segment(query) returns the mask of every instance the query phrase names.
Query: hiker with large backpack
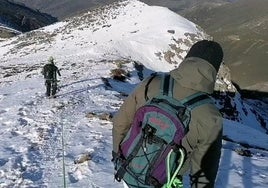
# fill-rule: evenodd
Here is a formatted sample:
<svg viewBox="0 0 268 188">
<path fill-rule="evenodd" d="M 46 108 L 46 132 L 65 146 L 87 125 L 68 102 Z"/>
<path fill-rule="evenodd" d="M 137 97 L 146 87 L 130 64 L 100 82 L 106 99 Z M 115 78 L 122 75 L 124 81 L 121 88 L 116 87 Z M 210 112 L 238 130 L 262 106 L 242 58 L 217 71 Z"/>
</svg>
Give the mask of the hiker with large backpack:
<svg viewBox="0 0 268 188">
<path fill-rule="evenodd" d="M 219 165 L 222 144 L 221 140 L 222 136 L 222 116 L 208 95 L 213 93 L 217 73 L 220 67 L 223 57 L 223 52 L 221 46 L 213 41 L 203 40 L 194 44 L 190 49 L 185 58 L 179 67 L 163 75 L 159 74 L 151 76 L 145 80 L 136 88 L 132 94 L 128 96 L 113 119 L 113 128 L 112 132 L 113 138 L 113 161 L 115 165 L 115 178 L 118 182 L 122 180 L 129 188 L 136 187 L 140 188 L 155 187 L 182 187 L 182 176 L 189 171 L 191 187 L 214 187 L 216 177 Z"/>
<path fill-rule="evenodd" d="M 48 61 L 50 62 L 44 66 L 42 72 L 43 76 L 44 74 L 46 89 L 46 96 L 51 97 L 49 96 L 55 97 L 55 96 L 57 89 L 57 81 L 58 83 L 57 77 L 57 73 L 60 77 L 61 76 L 60 72 L 58 68 L 55 64 L 55 61 L 53 57 L 50 57 Z"/>
</svg>

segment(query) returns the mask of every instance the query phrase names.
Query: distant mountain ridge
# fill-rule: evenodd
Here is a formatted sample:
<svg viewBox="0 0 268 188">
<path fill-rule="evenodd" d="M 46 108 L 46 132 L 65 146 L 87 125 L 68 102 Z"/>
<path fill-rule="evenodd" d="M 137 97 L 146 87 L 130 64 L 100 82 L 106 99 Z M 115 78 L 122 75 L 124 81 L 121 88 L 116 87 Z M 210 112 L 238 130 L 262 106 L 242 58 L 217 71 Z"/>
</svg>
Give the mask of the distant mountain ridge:
<svg viewBox="0 0 268 188">
<path fill-rule="evenodd" d="M 84 13 L 85 12 L 99 7 L 105 5 L 118 1 L 119 0 L 74 0 L 45 0 L 13 0 L 14 2 L 18 2 L 24 4 L 24 5 L 41 11 L 49 14 L 53 16 L 58 18 L 60 20 L 73 16 L 74 16 L 80 13 Z"/>
<path fill-rule="evenodd" d="M 1 24 L 19 31 L 24 32 L 30 31 L 53 23 L 57 21 L 57 19 L 56 18 L 44 13 L 42 13 L 38 11 L 33 10 L 20 4 L 13 3 L 8 1 L 9 0 L 0 0 L 0 22 Z"/>
<path fill-rule="evenodd" d="M 196 5 L 181 12 L 183 16 L 192 21 L 200 26 L 217 41 L 221 43 L 224 48 L 225 56 L 224 61 L 229 66 L 232 73 L 232 78 L 241 88 L 254 91 L 254 90 L 268 93 L 268 67 L 267 63 L 268 55 L 268 35 L 267 31 L 268 25 L 268 15 L 267 13 L 268 1 L 258 0 L 237 0 L 235 1 L 229 1 L 232 3 L 223 3 L 216 6 L 212 7 L 210 3 L 197 3 Z"/>
</svg>

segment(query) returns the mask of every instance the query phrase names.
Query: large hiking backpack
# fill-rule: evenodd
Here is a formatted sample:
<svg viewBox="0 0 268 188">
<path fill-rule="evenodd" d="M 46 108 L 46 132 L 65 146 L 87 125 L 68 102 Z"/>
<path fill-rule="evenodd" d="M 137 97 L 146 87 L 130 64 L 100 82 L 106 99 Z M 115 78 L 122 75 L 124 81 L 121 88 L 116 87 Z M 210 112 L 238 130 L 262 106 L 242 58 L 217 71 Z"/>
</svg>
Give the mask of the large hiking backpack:
<svg viewBox="0 0 268 188">
<path fill-rule="evenodd" d="M 191 110 L 196 107 L 205 103 L 211 103 L 212 101 L 206 94 L 199 92 L 180 101 L 175 99 L 172 97 L 174 80 L 170 75 L 164 74 L 162 80 L 161 87 L 159 95 L 147 101 L 145 105 L 141 107 L 136 111 L 132 125 L 126 136 L 120 144 L 118 156 L 119 156 L 115 161 L 115 179 L 119 181 L 123 180 L 130 188 L 135 187 L 141 188 L 164 187 L 172 187 L 172 185 L 180 188 L 182 183 L 178 180 L 177 175 L 184 161 L 185 152 L 181 146 L 182 139 L 188 131 L 188 127 L 191 117 Z M 153 75 L 147 84 L 146 89 L 148 85 L 153 78 Z"/>
</svg>

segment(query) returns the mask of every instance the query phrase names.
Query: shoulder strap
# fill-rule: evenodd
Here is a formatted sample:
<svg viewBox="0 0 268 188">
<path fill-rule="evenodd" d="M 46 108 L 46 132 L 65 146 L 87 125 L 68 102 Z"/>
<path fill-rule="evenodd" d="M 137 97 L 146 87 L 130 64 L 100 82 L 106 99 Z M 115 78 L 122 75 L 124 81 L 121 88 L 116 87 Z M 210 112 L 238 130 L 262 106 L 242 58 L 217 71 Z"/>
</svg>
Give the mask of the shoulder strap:
<svg viewBox="0 0 268 188">
<path fill-rule="evenodd" d="M 182 104 L 183 104 L 192 111 L 194 108 L 203 104 L 209 103 L 213 103 L 212 99 L 205 93 L 203 92 L 198 92 L 185 98 L 181 100 Z M 160 90 L 161 94 L 173 97 L 173 95 L 174 79 L 168 74 L 164 74 L 162 77 L 161 86 Z"/>
<path fill-rule="evenodd" d="M 194 94 L 187 97 L 180 101 L 185 105 L 185 106 L 191 110 L 192 110 L 198 106 L 202 105 L 203 104 L 209 103 L 213 104 L 213 103 L 212 99 L 208 96 L 209 95 L 203 92 L 198 92 Z"/>
<path fill-rule="evenodd" d="M 145 93 L 144 94 L 146 95 L 144 96 L 146 101 L 150 99 L 148 98 L 147 94 L 149 85 L 154 78 L 157 74 L 156 72 L 154 73 L 152 73 L 151 76 L 148 81 L 146 85 L 145 86 Z"/>
<path fill-rule="evenodd" d="M 181 103 L 191 110 L 203 104 L 205 104 L 209 103 L 213 104 L 213 102 L 211 98 L 206 93 L 202 92 L 198 92 L 185 98 L 181 100 Z M 163 74 L 162 77 L 161 81 L 160 94 L 162 94 L 168 96 L 173 97 L 173 95 L 174 79 L 169 75 L 171 74 Z M 145 99 L 147 100 L 149 99 L 147 95 L 148 87 L 148 86 L 152 80 L 156 75 L 154 72 L 146 85 L 145 90 Z"/>
<path fill-rule="evenodd" d="M 173 97 L 173 93 L 174 79 L 172 77 L 171 78 L 169 74 L 163 74 L 162 77 L 161 82 L 160 93 L 167 96 Z"/>
</svg>

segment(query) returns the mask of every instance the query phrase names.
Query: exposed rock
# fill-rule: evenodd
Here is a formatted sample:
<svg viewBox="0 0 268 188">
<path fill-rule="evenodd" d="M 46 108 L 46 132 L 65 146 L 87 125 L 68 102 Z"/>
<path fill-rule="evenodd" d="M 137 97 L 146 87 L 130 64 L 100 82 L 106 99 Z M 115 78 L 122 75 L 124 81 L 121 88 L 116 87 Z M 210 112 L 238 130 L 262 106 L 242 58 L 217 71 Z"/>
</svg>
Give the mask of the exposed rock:
<svg viewBox="0 0 268 188">
<path fill-rule="evenodd" d="M 107 87 L 112 88 L 111 84 L 109 83 L 109 79 L 102 77 L 101 78 L 102 82 L 106 85 L 104 86 Z"/>
<path fill-rule="evenodd" d="M 82 154 L 79 156 L 74 160 L 74 164 L 78 164 L 83 163 L 92 159 L 92 157 L 90 153 L 84 153 L 86 154 Z"/>
<path fill-rule="evenodd" d="M 167 30 L 168 33 L 175 34 L 175 30 Z"/>
<path fill-rule="evenodd" d="M 123 69 L 119 68 L 120 69 L 115 69 L 111 70 L 111 75 L 113 79 L 121 81 L 125 81 L 127 77 L 131 76 L 130 75 L 129 72 Z"/>
<path fill-rule="evenodd" d="M 99 118 L 100 120 L 111 121 L 112 117 L 112 114 L 108 113 L 103 113 L 97 114 L 93 112 L 90 112 L 86 114 L 86 117 L 91 119 L 92 118 Z"/>
<path fill-rule="evenodd" d="M 214 90 L 216 91 L 225 92 L 236 92 L 237 90 L 233 84 L 232 85 L 230 69 L 224 64 L 222 64 L 219 70 L 217 77 L 217 82 L 216 82 Z"/>
<path fill-rule="evenodd" d="M 176 63 L 176 62 L 172 60 L 174 58 L 175 54 L 175 53 L 170 51 L 166 51 L 165 53 L 164 51 L 164 58 L 168 63 L 172 64 Z"/>
<path fill-rule="evenodd" d="M 246 149 L 237 149 L 235 150 L 237 154 L 242 155 L 240 156 L 252 157 L 253 155 L 250 150 Z"/>
<path fill-rule="evenodd" d="M 137 71 L 137 74 L 141 82 L 144 78 L 143 72 L 144 66 L 144 65 L 140 63 L 134 61 L 134 66 Z"/>
</svg>

